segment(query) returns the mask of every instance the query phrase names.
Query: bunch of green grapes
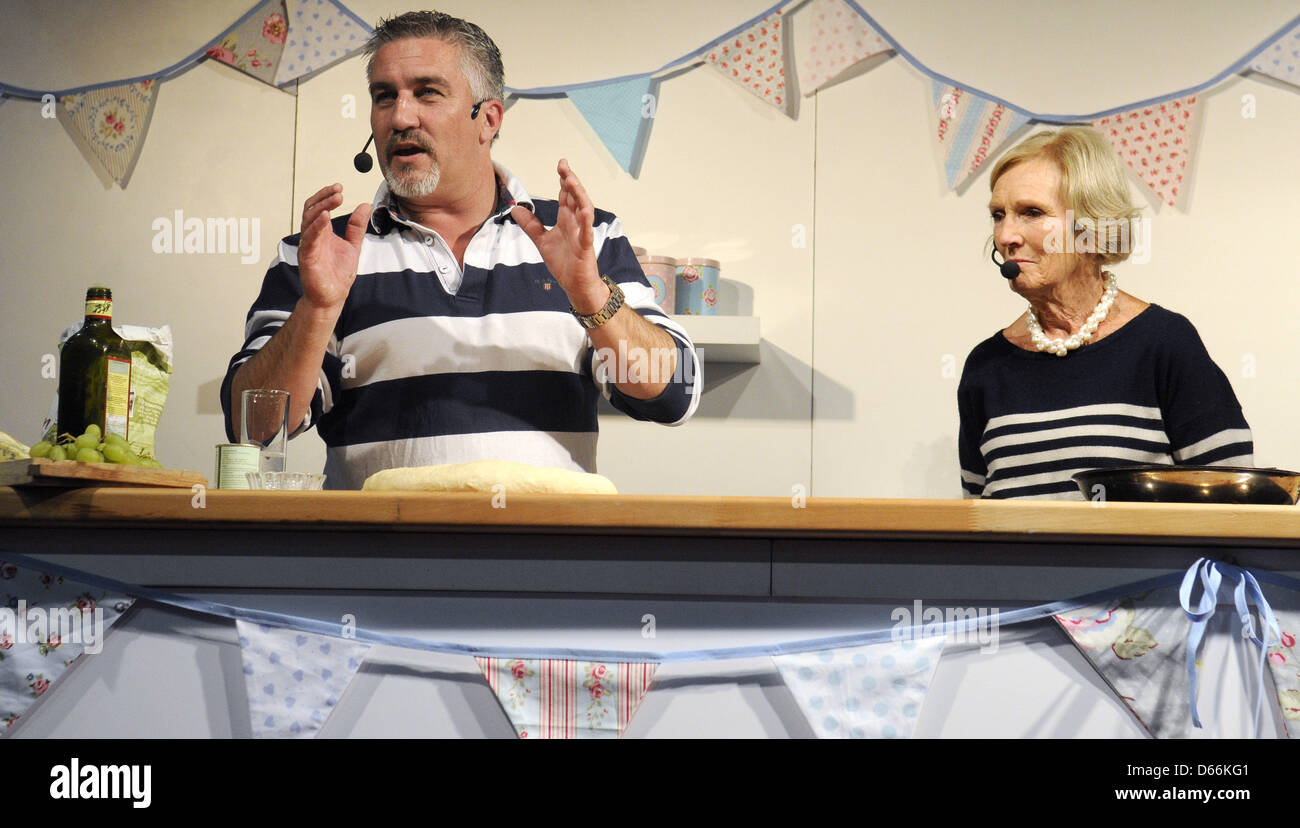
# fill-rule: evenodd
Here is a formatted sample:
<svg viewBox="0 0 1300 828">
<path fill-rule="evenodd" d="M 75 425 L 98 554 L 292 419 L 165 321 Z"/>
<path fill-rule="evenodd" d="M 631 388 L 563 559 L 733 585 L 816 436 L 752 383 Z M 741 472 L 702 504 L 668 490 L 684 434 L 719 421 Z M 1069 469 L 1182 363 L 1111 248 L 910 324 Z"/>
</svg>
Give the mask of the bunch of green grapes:
<svg viewBox="0 0 1300 828">
<path fill-rule="evenodd" d="M 44 457 L 53 460 L 74 460 L 82 462 L 104 462 L 153 468 L 162 468 L 161 463 L 150 457 L 140 457 L 123 438 L 114 432 L 104 436 L 97 424 L 89 424 L 82 435 L 74 437 L 69 434 L 60 434 L 56 442 L 42 441 L 31 447 L 30 456 L 34 458 Z"/>
</svg>

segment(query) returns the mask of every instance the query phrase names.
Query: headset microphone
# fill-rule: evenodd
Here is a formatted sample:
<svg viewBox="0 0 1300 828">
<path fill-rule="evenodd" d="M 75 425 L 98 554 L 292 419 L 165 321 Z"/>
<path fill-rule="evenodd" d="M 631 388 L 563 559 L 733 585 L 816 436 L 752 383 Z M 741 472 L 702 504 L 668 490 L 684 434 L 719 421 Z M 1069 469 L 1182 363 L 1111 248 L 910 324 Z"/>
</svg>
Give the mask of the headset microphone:
<svg viewBox="0 0 1300 828">
<path fill-rule="evenodd" d="M 353 162 L 356 170 L 361 173 L 367 173 L 373 168 L 373 160 L 366 151 L 375 138 L 372 134 L 361 152 L 354 156 Z M 488 101 L 484 100 L 474 104 L 471 110 L 470 115 L 471 120 L 476 119 L 482 105 Z"/>
<path fill-rule="evenodd" d="M 366 151 L 374 139 L 372 134 L 367 141 L 361 152 L 354 156 L 353 162 L 356 170 L 361 173 L 367 173 L 372 169 L 373 163 L 373 159 Z"/>
<path fill-rule="evenodd" d="M 1020 273 L 1021 269 L 1017 262 L 1008 260 L 999 263 L 996 258 L 997 250 L 995 246 L 991 253 L 991 258 L 993 262 L 999 266 L 1001 275 L 1008 280 L 1015 279 Z"/>
</svg>

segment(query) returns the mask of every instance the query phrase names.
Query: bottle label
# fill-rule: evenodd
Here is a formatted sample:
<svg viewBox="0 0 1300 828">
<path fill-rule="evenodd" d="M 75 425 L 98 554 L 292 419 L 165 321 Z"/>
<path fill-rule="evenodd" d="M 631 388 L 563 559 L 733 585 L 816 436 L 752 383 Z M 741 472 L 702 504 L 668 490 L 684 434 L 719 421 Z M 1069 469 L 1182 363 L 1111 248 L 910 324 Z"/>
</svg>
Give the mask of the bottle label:
<svg viewBox="0 0 1300 828">
<path fill-rule="evenodd" d="M 85 304 L 85 316 L 97 318 L 112 319 L 112 299 L 88 299 Z"/>
<path fill-rule="evenodd" d="M 131 361 L 108 356 L 107 367 L 104 434 L 116 433 L 125 439 L 128 437 L 128 422 L 130 403 L 130 387 Z"/>
</svg>

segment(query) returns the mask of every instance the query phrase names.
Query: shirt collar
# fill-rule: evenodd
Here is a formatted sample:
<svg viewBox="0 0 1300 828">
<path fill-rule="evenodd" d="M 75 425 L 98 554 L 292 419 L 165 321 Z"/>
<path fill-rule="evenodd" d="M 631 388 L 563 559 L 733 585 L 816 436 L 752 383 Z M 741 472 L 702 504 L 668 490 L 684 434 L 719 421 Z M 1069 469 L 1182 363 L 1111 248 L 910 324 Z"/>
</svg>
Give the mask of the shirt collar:
<svg viewBox="0 0 1300 828">
<path fill-rule="evenodd" d="M 498 224 L 504 223 L 510 216 L 510 210 L 516 205 L 520 205 L 532 212 L 534 208 L 533 201 L 519 180 L 507 168 L 494 161 L 494 173 L 497 185 L 496 203 L 490 219 Z M 371 226 L 377 235 L 384 235 L 392 229 L 395 223 L 410 227 L 413 223 L 403 215 L 386 182 L 381 180 L 372 204 Z"/>
</svg>

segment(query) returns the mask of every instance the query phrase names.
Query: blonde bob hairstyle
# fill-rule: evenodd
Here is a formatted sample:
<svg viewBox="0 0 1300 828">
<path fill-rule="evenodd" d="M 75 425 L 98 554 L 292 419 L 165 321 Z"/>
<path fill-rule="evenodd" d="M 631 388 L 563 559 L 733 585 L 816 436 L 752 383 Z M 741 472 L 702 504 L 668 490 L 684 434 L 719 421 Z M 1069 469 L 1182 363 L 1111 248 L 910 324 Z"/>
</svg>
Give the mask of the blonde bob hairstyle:
<svg viewBox="0 0 1300 828">
<path fill-rule="evenodd" d="M 1079 219 L 1090 219 L 1095 229 L 1095 253 L 1084 254 L 1095 257 L 1100 265 L 1113 265 L 1127 259 L 1132 249 L 1132 221 L 1140 216 L 1141 211 L 1131 201 L 1128 180 L 1120 160 L 1104 137 L 1093 128 L 1072 126 L 1034 134 L 1009 151 L 994 166 L 990 180 L 990 190 L 1003 174 L 1022 162 L 1043 158 L 1054 161 L 1061 175 L 1061 201 L 1073 214 L 1076 232 L 1080 231 Z"/>
</svg>

